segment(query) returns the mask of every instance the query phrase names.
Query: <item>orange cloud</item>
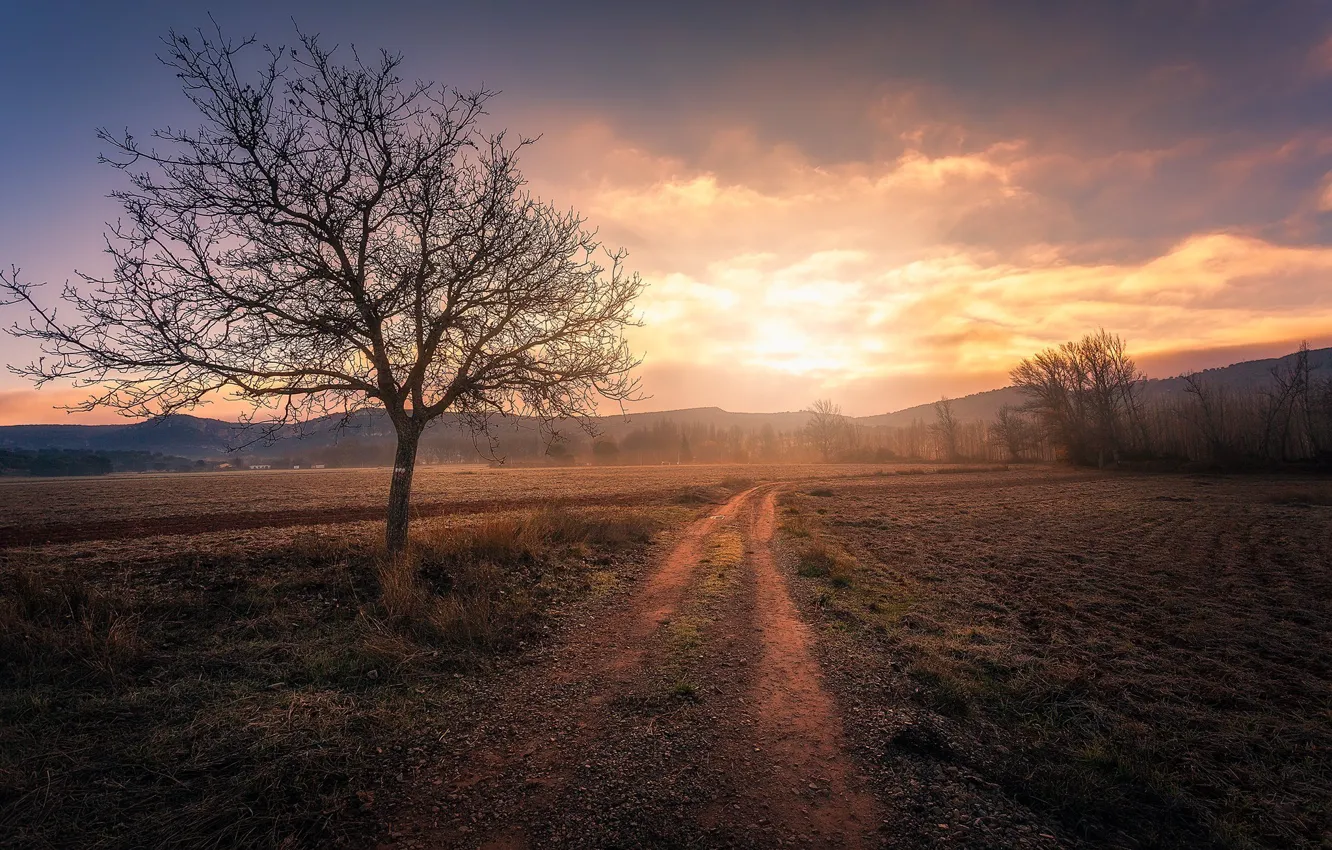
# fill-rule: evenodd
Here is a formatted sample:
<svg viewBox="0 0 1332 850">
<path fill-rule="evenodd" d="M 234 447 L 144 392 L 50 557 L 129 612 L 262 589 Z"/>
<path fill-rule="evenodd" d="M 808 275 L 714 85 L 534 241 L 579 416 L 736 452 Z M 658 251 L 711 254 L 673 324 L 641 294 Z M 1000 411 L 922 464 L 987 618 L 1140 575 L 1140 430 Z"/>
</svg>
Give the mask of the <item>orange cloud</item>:
<svg viewBox="0 0 1332 850">
<path fill-rule="evenodd" d="M 762 180 L 660 157 L 622 144 L 601 126 L 596 139 L 606 149 L 584 149 L 583 154 L 616 162 L 618 182 L 562 182 L 559 193 L 573 196 L 610 238 L 620 237 L 652 285 L 642 301 L 646 325 L 633 339 L 649 355 L 649 376 L 670 371 L 712 374 L 701 383 L 741 380 L 750 388 L 773 378 L 839 399 L 849 412 L 872 413 L 927 400 L 974 377 L 1001 378 L 1019 357 L 1102 325 L 1123 334 L 1144 354 L 1298 338 L 1332 328 L 1332 298 L 1314 295 L 1332 270 L 1332 248 L 1285 246 L 1238 233 L 1204 232 L 1181 239 L 1137 260 L 1080 261 L 1083 245 L 1034 241 L 1004 230 L 1008 218 L 1026 226 L 1061 213 L 1059 202 L 1027 186 L 1052 174 L 1091 185 L 1117 179 L 1150 180 L 1160 163 L 1196 154 L 1206 146 L 1187 142 L 1176 148 L 1080 159 L 1071 154 L 1032 154 L 1022 140 L 991 144 L 980 150 L 936 156 L 911 148 L 889 160 L 819 166 L 787 149 L 765 150 L 743 132 L 729 131 L 717 146 L 762 165 Z M 956 225 L 970 215 L 982 219 L 995 238 L 958 241 Z M 934 386 L 915 380 L 937 375 Z M 696 384 L 700 399 L 712 389 Z"/>
</svg>

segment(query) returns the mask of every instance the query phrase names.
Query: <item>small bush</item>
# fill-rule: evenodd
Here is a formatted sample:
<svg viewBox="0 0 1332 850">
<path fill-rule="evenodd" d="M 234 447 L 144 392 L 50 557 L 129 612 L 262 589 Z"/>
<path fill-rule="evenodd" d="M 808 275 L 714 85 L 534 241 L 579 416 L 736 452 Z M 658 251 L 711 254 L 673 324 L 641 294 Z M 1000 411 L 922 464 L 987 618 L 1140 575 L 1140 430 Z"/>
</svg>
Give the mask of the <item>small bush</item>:
<svg viewBox="0 0 1332 850">
<path fill-rule="evenodd" d="M 854 574 L 855 566 L 854 561 L 847 555 L 822 541 L 815 540 L 799 548 L 797 554 L 798 562 L 797 573 L 803 577 L 827 579 L 834 587 L 846 587 L 850 585 Z"/>
<path fill-rule="evenodd" d="M 827 488 L 816 488 L 808 491 L 808 495 L 816 497 L 831 497 L 835 495 L 831 489 Z"/>
</svg>

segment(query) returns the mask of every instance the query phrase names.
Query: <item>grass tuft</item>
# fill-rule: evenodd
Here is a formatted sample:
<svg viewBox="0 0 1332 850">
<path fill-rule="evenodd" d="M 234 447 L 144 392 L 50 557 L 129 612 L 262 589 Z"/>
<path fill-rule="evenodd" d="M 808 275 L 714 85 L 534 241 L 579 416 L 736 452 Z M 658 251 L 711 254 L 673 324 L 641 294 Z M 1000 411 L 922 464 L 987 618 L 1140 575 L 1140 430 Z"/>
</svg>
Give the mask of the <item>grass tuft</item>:
<svg viewBox="0 0 1332 850">
<path fill-rule="evenodd" d="M 32 569 L 20 569 L 7 576 L 0 588 L 0 655 L 32 665 L 60 666 L 67 660 L 94 674 L 113 679 L 142 658 L 142 643 L 139 636 L 140 615 L 123 600 L 68 577 L 45 576 Z"/>
</svg>

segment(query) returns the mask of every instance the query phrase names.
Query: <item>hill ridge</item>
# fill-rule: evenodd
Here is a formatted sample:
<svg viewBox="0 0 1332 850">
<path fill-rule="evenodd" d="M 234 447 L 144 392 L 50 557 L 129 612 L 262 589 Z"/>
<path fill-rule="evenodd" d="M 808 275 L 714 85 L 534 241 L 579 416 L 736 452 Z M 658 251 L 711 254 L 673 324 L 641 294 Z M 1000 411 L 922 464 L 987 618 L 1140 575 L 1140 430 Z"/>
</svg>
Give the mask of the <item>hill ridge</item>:
<svg viewBox="0 0 1332 850">
<path fill-rule="evenodd" d="M 36 450 L 65 449 L 104 451 L 147 451 L 193 458 L 215 458 L 228 453 L 229 440 L 242 432 L 240 424 L 191 414 L 176 414 L 162 419 L 101 425 L 65 424 L 0 426 L 0 449 Z M 790 431 L 802 427 L 810 415 L 805 411 L 759 412 L 728 411 L 716 405 L 600 416 L 595 420 L 602 432 L 614 437 L 667 420 L 682 425 L 713 427 L 723 430 L 769 426 L 775 430 Z M 245 454 L 278 455 L 344 441 L 388 441 L 389 433 L 374 426 L 382 414 L 369 411 L 358 415 L 348 429 L 338 432 L 331 425 L 341 417 L 328 417 L 308 424 L 300 441 L 287 439 L 246 448 Z M 951 399 L 956 417 L 966 421 L 993 419 L 1002 405 L 1018 405 L 1024 400 L 1016 387 L 1006 386 Z M 1273 367 L 1296 356 L 1292 355 L 1236 363 L 1201 371 L 1215 384 L 1228 387 L 1255 385 L 1265 380 Z M 899 427 L 934 419 L 933 401 L 885 413 L 849 418 L 866 427 Z M 533 438 L 537 430 L 531 419 L 510 416 L 497 421 L 497 431 L 513 441 Z M 1147 380 L 1144 391 L 1150 397 L 1183 390 L 1183 376 Z M 1310 351 L 1313 369 L 1321 373 L 1332 372 L 1332 347 Z M 446 414 L 438 428 L 456 431 L 457 420 Z"/>
</svg>

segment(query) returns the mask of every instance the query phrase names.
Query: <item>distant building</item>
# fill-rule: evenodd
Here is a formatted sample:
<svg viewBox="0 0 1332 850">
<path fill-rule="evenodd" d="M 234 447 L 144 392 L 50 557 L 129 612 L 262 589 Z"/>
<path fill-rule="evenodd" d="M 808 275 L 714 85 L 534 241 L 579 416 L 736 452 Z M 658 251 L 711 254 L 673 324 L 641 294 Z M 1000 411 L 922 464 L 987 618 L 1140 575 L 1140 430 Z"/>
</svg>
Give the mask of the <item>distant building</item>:
<svg viewBox="0 0 1332 850">
<path fill-rule="evenodd" d="M 253 464 L 248 467 L 248 469 L 253 470 L 267 470 L 272 468 L 271 464 Z"/>
<path fill-rule="evenodd" d="M 322 469 L 326 468 L 326 464 L 318 463 L 311 466 L 312 469 Z"/>
</svg>

